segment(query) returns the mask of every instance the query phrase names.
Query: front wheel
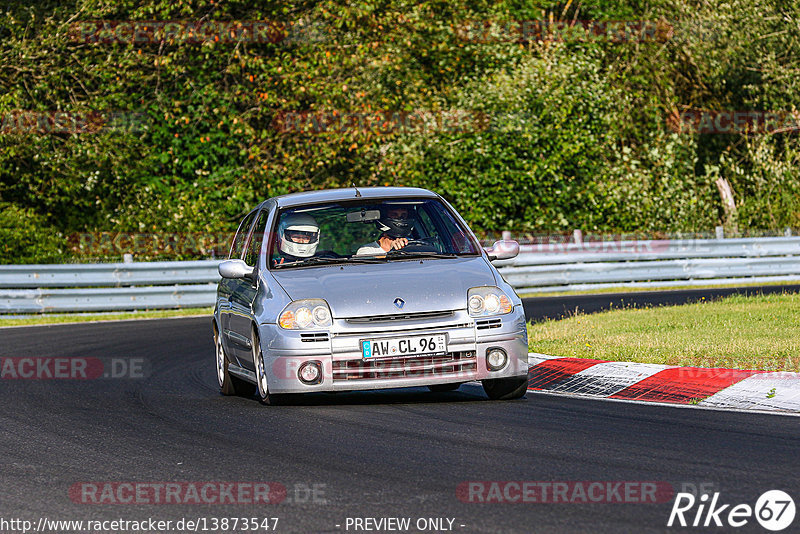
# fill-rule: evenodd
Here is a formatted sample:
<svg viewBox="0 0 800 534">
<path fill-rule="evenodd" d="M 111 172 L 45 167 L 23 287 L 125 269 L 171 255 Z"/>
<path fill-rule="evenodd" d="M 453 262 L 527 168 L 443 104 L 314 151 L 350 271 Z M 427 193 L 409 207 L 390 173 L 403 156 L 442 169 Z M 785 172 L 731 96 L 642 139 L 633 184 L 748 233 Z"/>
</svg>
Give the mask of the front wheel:
<svg viewBox="0 0 800 534">
<path fill-rule="evenodd" d="M 215 327 L 214 334 L 214 338 L 216 350 L 216 368 L 219 387 L 222 395 L 231 395 L 252 396 L 256 388 L 251 384 L 233 376 L 229 372 L 229 362 L 224 350 L 219 334 Z"/>
<path fill-rule="evenodd" d="M 482 383 L 484 390 L 491 400 L 509 400 L 521 398 L 526 394 L 528 382 L 526 377 L 503 378 L 483 380 Z"/>
<path fill-rule="evenodd" d="M 276 405 L 285 404 L 289 397 L 288 395 L 269 394 L 268 383 L 264 360 L 258 335 L 255 327 L 253 327 L 251 337 L 253 358 L 256 380 L 256 388 L 258 397 L 262 404 L 271 405 Z"/>
</svg>

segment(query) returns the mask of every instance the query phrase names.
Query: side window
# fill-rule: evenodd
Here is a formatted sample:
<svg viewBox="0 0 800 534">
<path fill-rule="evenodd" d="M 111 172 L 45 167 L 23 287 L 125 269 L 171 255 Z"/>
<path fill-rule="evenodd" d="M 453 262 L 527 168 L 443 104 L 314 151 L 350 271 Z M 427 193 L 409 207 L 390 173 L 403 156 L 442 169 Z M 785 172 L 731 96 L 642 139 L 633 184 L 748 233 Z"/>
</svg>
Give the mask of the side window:
<svg viewBox="0 0 800 534">
<path fill-rule="evenodd" d="M 265 232 L 269 211 L 264 208 L 259 214 L 250 239 L 244 259 L 245 263 L 250 266 L 256 266 L 261 250 Z"/>
<path fill-rule="evenodd" d="M 438 237 L 438 232 L 427 211 L 427 206 L 423 206 L 417 210 L 418 218 L 418 229 L 421 237 L 433 236 Z"/>
<path fill-rule="evenodd" d="M 255 213 L 250 213 L 245 218 L 240 225 L 232 244 L 229 259 L 236 259 L 241 258 L 245 241 Z"/>
</svg>

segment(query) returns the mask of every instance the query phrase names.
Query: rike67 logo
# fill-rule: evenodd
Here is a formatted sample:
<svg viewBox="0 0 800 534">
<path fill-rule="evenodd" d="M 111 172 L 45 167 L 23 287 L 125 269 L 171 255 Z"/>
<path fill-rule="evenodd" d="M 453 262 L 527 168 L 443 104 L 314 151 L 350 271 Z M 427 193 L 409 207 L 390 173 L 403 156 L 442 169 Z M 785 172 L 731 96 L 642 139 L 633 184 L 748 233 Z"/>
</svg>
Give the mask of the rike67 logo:
<svg viewBox="0 0 800 534">
<path fill-rule="evenodd" d="M 732 527 L 737 528 L 746 525 L 754 518 L 764 528 L 771 531 L 781 531 L 791 525 L 795 517 L 796 510 L 794 501 L 786 492 L 779 490 L 770 490 L 761 495 L 757 500 L 754 507 L 744 503 L 733 506 L 720 502 L 720 492 L 715 492 L 711 498 L 708 494 L 702 494 L 699 499 L 690 493 L 677 493 L 667 524 L 668 528 L 674 526 L 688 527 Z"/>
</svg>

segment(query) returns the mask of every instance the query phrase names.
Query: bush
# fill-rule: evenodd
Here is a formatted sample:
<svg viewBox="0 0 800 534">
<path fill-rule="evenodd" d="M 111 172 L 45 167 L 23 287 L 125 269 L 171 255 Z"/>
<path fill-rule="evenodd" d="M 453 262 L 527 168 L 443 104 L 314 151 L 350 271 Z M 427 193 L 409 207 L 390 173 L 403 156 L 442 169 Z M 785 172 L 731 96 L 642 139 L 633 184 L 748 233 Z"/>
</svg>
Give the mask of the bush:
<svg viewBox="0 0 800 534">
<path fill-rule="evenodd" d="M 732 185 L 742 231 L 800 225 L 797 131 L 771 135 L 672 133 L 666 121 L 686 110 L 798 111 L 800 105 L 800 5 L 760 0 L 736 0 L 721 4 L 666 0 L 647 2 L 597 0 L 587 3 L 454 1 L 386 2 L 211 2 L 72 0 L 68 2 L 6 2 L 0 12 L 0 120 L 18 111 L 91 113 L 133 112 L 145 119 L 139 129 L 88 134 L 0 133 L 0 198 L 58 232 L 233 233 L 242 214 L 265 197 L 309 189 L 394 184 L 427 186 L 448 197 L 478 231 L 552 232 L 580 228 L 593 232 L 708 232 L 725 216 L 713 180 L 724 177 Z M 268 20 L 286 24 L 290 38 L 276 43 L 89 43 L 70 40 L 70 21 L 101 20 Z M 276 118 L 286 111 L 335 112 L 461 110 L 491 117 L 493 128 L 476 131 L 420 134 L 357 132 L 314 134 L 278 131 Z M 471 20 L 658 20 L 668 38 L 660 42 L 486 42 L 464 39 L 457 30 Z"/>
<path fill-rule="evenodd" d="M 45 218 L 36 214 L 32 209 L 23 209 L 7 203 L 0 203 L 0 264 L 55 263 L 64 261 L 66 257 L 67 245 L 63 235 L 45 222 Z"/>
<path fill-rule="evenodd" d="M 625 134 L 637 125 L 630 124 L 635 105 L 628 93 L 615 86 L 613 77 L 602 67 L 602 54 L 594 48 L 571 49 L 565 46 L 549 46 L 519 64 L 514 70 L 471 84 L 460 96 L 458 108 L 478 110 L 491 118 L 491 128 L 482 131 L 422 138 L 410 136 L 394 144 L 391 158 L 400 161 L 392 171 L 405 183 L 443 190 L 458 206 L 467 207 L 467 217 L 480 230 L 561 231 L 577 228 L 598 231 L 668 230 L 674 231 L 713 226 L 713 183 L 694 176 L 695 150 L 693 138 L 659 131 L 664 125 L 656 125 L 639 140 Z M 658 109 L 649 109 L 649 114 L 657 118 Z"/>
</svg>

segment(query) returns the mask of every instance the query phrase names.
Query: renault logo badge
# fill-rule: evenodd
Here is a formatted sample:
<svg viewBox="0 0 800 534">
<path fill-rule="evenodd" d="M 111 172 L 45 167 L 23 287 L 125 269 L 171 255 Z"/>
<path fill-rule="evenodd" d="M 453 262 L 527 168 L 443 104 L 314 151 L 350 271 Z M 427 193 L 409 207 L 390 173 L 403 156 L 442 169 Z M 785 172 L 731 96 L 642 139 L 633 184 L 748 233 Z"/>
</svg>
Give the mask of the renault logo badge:
<svg viewBox="0 0 800 534">
<path fill-rule="evenodd" d="M 402 299 L 398 297 L 393 301 L 395 306 L 399 309 L 402 309 L 404 306 L 405 305 L 405 301 Z"/>
</svg>

